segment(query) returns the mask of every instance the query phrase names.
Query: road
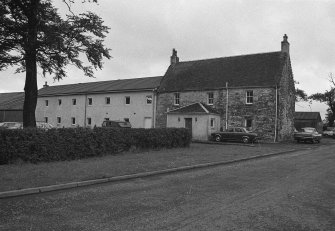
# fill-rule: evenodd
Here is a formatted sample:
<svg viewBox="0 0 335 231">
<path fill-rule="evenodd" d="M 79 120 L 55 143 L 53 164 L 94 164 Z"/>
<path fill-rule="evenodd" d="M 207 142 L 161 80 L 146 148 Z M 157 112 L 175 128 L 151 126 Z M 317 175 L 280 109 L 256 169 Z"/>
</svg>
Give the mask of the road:
<svg viewBox="0 0 335 231">
<path fill-rule="evenodd" d="M 227 166 L 222 166 L 177 173 L 122 182 L 97 185 L 89 187 L 0 200 L 0 230 L 156 230 L 310 230 L 335 230 L 335 157 L 334 146 L 322 146 L 317 149 L 304 151 L 263 159 L 255 160 Z"/>
</svg>

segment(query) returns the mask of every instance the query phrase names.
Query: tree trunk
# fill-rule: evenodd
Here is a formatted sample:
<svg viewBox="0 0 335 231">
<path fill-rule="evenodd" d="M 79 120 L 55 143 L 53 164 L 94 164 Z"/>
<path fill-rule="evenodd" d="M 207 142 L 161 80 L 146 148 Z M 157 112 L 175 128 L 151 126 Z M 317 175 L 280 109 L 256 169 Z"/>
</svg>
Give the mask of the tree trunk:
<svg viewBox="0 0 335 231">
<path fill-rule="evenodd" d="M 38 92 L 37 87 L 37 65 L 36 61 L 37 49 L 37 29 L 38 23 L 37 14 L 38 10 L 39 0 L 31 0 L 29 9 L 28 20 L 28 33 L 26 42 L 25 47 L 25 54 L 26 74 L 26 78 L 24 90 L 25 92 L 25 97 L 23 111 L 23 127 L 36 127 L 35 108 L 36 110 Z"/>
</svg>

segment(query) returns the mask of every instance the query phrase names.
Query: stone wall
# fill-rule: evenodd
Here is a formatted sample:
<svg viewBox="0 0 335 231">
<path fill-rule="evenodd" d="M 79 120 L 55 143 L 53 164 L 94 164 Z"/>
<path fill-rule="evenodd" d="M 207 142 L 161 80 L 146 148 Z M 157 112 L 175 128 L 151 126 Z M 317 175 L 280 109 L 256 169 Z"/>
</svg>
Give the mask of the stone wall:
<svg viewBox="0 0 335 231">
<path fill-rule="evenodd" d="M 295 89 L 293 76 L 291 66 L 290 60 L 288 57 L 282 71 L 282 76 L 281 80 L 279 84 L 278 97 L 278 114 L 279 118 L 278 125 L 278 140 L 280 141 L 287 140 L 291 140 L 293 136 L 294 132 L 294 123 L 295 101 Z"/>
<path fill-rule="evenodd" d="M 252 127 L 251 129 L 255 131 L 265 139 L 273 141 L 275 133 L 275 88 L 241 88 L 237 89 L 228 89 L 228 126 L 245 126 L 247 118 L 252 120 Z M 222 127 L 225 128 L 226 120 L 226 112 L 227 92 L 225 88 L 220 90 L 206 91 L 194 91 L 180 92 L 180 105 L 178 106 L 174 105 L 174 93 L 164 93 L 158 94 L 156 125 L 158 127 L 166 127 L 166 111 L 171 110 L 197 102 L 202 102 L 208 104 L 208 92 L 214 92 L 214 103 L 213 107 L 219 111 L 221 120 L 220 122 Z M 253 90 L 254 100 L 253 104 L 246 104 L 246 90 Z"/>
</svg>

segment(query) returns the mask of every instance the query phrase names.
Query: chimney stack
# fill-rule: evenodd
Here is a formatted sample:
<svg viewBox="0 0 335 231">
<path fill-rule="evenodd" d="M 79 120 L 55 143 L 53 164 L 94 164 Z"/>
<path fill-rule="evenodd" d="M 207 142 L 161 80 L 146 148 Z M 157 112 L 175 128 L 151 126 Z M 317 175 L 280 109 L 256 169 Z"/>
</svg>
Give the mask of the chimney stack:
<svg viewBox="0 0 335 231">
<path fill-rule="evenodd" d="M 45 85 L 43 85 L 43 88 L 49 87 L 49 84 L 48 86 L 47 82 L 46 80 Z"/>
<path fill-rule="evenodd" d="M 174 65 L 179 62 L 179 57 L 177 56 L 177 52 L 174 48 L 172 51 L 172 55 L 170 59 L 170 64 L 173 65 Z"/>
<path fill-rule="evenodd" d="M 287 42 L 288 36 L 285 34 L 284 33 L 283 40 L 281 43 L 281 52 L 289 54 L 289 49 L 290 45 L 288 41 Z"/>
</svg>

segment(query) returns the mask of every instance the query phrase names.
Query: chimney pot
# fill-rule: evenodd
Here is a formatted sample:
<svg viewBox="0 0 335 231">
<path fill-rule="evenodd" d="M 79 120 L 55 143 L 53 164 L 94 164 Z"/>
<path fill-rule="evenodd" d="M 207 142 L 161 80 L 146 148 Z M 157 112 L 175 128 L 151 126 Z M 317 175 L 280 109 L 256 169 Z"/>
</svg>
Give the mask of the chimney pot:
<svg viewBox="0 0 335 231">
<path fill-rule="evenodd" d="M 288 36 L 285 34 L 284 33 L 283 40 L 281 43 L 281 52 L 289 54 L 289 49 L 290 45 L 288 41 L 287 42 Z"/>
<path fill-rule="evenodd" d="M 179 56 L 178 58 L 176 49 L 173 48 L 172 53 L 172 55 L 170 59 L 170 64 L 173 65 L 179 62 Z"/>
<path fill-rule="evenodd" d="M 50 86 L 46 83 L 48 82 L 46 80 L 45 85 L 43 85 L 43 88 L 48 87 Z"/>
</svg>

